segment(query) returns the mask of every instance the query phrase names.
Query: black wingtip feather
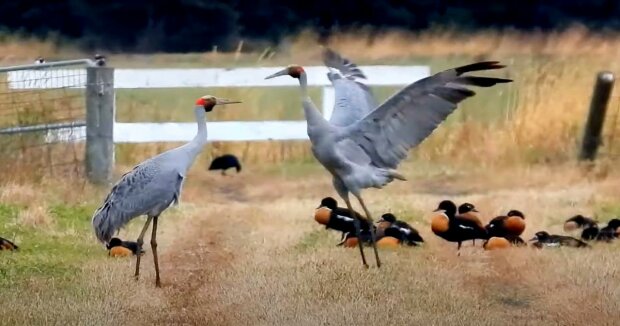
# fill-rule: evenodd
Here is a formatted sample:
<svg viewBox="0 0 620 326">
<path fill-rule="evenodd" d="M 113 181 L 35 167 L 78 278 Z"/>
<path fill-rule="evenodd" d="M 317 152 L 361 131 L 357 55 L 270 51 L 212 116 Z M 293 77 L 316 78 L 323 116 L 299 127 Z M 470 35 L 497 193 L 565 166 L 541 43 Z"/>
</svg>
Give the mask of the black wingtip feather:
<svg viewBox="0 0 620 326">
<path fill-rule="evenodd" d="M 463 76 L 458 78 L 458 82 L 463 84 L 468 85 L 483 87 L 490 87 L 495 85 L 499 83 L 508 83 L 514 81 L 511 79 L 489 77 L 467 76 Z"/>
<path fill-rule="evenodd" d="M 499 69 L 506 67 L 507 66 L 499 64 L 499 61 L 483 61 L 485 62 L 480 62 L 467 65 L 455 68 L 454 68 L 457 73 L 457 75 L 460 75 L 467 72 L 476 71 L 486 70 Z"/>
<path fill-rule="evenodd" d="M 343 57 L 338 53 L 331 49 L 324 46 L 323 51 L 323 60 L 324 64 L 328 67 L 334 68 L 339 70 L 341 74 L 349 79 L 355 80 L 355 78 L 367 79 L 363 72 L 358 68 L 356 64 L 352 62 L 348 59 Z"/>
</svg>

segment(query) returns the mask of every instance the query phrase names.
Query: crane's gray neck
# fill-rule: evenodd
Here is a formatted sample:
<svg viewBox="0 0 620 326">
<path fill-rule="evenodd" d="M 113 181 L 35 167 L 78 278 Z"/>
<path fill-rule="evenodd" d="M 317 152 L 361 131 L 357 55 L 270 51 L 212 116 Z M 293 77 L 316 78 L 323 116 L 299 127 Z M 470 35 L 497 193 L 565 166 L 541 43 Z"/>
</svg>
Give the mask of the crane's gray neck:
<svg viewBox="0 0 620 326">
<path fill-rule="evenodd" d="M 202 151 L 207 142 L 206 114 L 204 108 L 201 106 L 196 106 L 194 110 L 196 120 L 197 124 L 197 133 L 195 137 L 189 142 L 183 146 L 182 145 L 182 150 L 187 156 L 182 167 L 183 172 L 187 171 L 191 166 L 196 158 Z"/>
<path fill-rule="evenodd" d="M 304 114 L 309 127 L 315 126 L 319 126 L 324 125 L 328 123 L 324 118 L 320 111 L 315 107 L 311 99 L 308 94 L 307 87 L 307 76 L 305 72 L 300 74 L 299 81 L 300 86 L 301 90 L 302 101 L 304 110 Z"/>
<path fill-rule="evenodd" d="M 197 124 L 197 134 L 188 145 L 191 145 L 192 150 L 196 151 L 196 154 L 200 153 L 207 142 L 206 112 L 202 106 L 195 106 L 194 112 Z"/>
</svg>

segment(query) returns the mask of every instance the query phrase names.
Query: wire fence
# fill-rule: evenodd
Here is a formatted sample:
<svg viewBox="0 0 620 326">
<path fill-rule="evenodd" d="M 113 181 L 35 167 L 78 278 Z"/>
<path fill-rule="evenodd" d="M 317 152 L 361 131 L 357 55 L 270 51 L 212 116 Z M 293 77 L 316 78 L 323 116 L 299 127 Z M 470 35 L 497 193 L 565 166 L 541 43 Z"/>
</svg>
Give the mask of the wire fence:
<svg viewBox="0 0 620 326">
<path fill-rule="evenodd" d="M 49 176 L 76 177 L 83 177 L 84 140 L 85 136 L 79 127 L 85 126 L 85 101 L 86 69 L 67 69 L 50 68 L 46 69 L 9 71 L 0 73 L 0 181 L 10 180 L 39 179 Z"/>
</svg>

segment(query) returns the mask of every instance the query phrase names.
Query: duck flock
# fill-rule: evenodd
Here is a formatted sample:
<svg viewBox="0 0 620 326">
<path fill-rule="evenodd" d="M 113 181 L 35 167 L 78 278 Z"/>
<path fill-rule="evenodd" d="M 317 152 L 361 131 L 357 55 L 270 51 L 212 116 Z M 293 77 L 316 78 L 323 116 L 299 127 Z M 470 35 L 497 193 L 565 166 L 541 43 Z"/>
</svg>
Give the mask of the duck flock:
<svg viewBox="0 0 620 326">
<path fill-rule="evenodd" d="M 472 203 L 464 203 L 458 206 L 451 200 L 442 200 L 430 216 L 430 228 L 435 235 L 447 241 L 457 243 L 457 252 L 461 247 L 463 242 L 470 241 L 475 246 L 475 240 L 482 240 L 482 249 L 487 250 L 494 250 L 512 247 L 527 247 L 528 245 L 521 237 L 526 227 L 526 217 L 520 210 L 510 210 L 504 215 L 496 216 L 485 224 L 481 220 L 480 213 Z M 377 247 L 394 248 L 401 246 L 416 247 L 425 241 L 417 230 L 391 213 L 383 214 L 379 220 L 374 224 L 367 222 L 360 213 L 354 212 L 356 216 L 352 216 L 347 208 L 339 207 L 337 201 L 331 197 L 325 197 L 315 211 L 314 216 L 315 221 L 329 229 L 340 232 L 341 239 L 338 245 L 350 248 L 357 246 L 359 242 L 370 245 L 372 241 L 371 227 L 375 234 Z M 564 224 L 564 232 L 571 233 L 581 231 L 580 239 L 567 235 L 550 234 L 545 231 L 538 231 L 533 238 L 528 241 L 533 248 L 558 247 L 590 248 L 588 242 L 593 241 L 610 242 L 620 235 L 620 219 L 611 219 L 606 226 L 601 228 L 596 220 L 581 215 L 577 215 L 566 220 Z"/>
</svg>

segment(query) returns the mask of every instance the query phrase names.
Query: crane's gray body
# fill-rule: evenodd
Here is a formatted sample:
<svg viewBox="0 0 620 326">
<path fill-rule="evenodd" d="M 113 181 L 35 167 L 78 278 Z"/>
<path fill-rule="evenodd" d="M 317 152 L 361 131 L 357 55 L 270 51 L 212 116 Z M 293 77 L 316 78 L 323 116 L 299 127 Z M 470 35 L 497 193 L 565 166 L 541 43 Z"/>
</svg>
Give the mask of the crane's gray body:
<svg viewBox="0 0 620 326">
<path fill-rule="evenodd" d="M 444 71 L 413 83 L 398 92 L 378 107 L 372 106 L 374 99 L 367 89 L 348 75 L 355 77 L 363 76 L 362 72 L 353 65 L 353 69 L 342 71 L 353 64 L 337 55 L 333 62 L 326 62 L 326 66 L 339 68 L 346 78 L 338 78 L 328 75 L 336 88 L 336 100 L 333 115 L 329 122 L 324 119 L 305 92 L 306 78 L 305 74 L 300 76 L 300 82 L 304 91 L 304 98 L 302 102 L 307 123 L 307 132 L 312 144 L 312 151 L 317 160 L 333 175 L 333 184 L 340 196 L 346 199 L 349 192 L 359 198 L 361 190 L 370 187 L 381 188 L 396 178 L 404 180 L 395 170 L 400 162 L 407 156 L 409 150 L 423 141 L 451 113 L 457 108 L 457 103 L 476 94 L 465 86 L 476 86 L 487 87 L 512 80 L 487 77 L 463 76 L 465 72 L 503 68 L 496 62 L 481 62 Z"/>
<path fill-rule="evenodd" d="M 132 219 L 141 215 L 158 216 L 171 205 L 179 202 L 181 191 L 186 174 L 197 156 L 203 149 L 207 141 L 205 114 L 203 107 L 196 107 L 195 112 L 198 125 L 198 133 L 194 139 L 188 143 L 177 148 L 164 152 L 141 163 L 125 174 L 121 178 L 106 197 L 102 206 L 95 211 L 92 222 L 97 238 L 102 242 L 108 242 L 116 231 Z"/>
</svg>

